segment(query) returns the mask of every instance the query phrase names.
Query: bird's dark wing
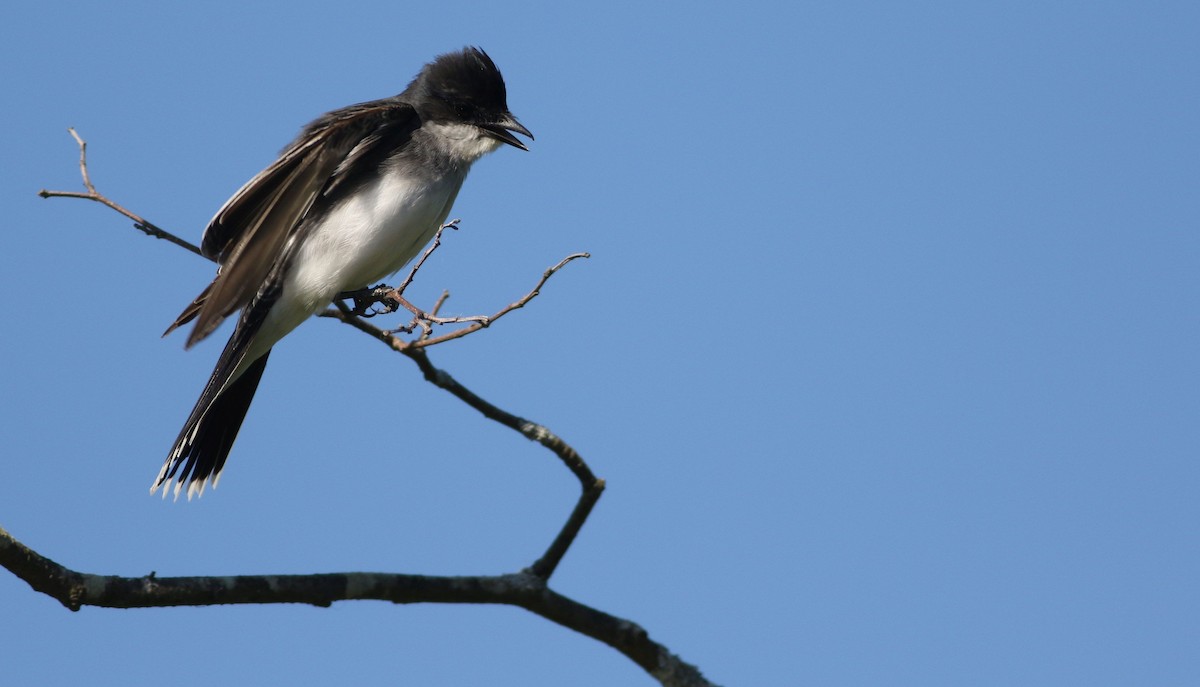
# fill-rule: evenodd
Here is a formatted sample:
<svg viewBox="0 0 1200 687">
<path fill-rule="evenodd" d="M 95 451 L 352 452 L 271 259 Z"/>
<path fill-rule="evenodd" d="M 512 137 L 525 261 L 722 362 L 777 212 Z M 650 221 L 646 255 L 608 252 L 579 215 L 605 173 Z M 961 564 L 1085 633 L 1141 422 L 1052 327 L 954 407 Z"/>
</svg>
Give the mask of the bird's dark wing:
<svg viewBox="0 0 1200 687">
<path fill-rule="evenodd" d="M 263 285 L 275 262 L 284 255 L 287 244 L 308 218 L 321 213 L 375 172 L 391 152 L 408 140 L 421 122 L 415 110 L 404 102 L 392 98 L 355 105 L 328 113 L 306 127 L 299 137 L 281 153 L 280 158 L 244 185 L 217 213 L 205 231 L 201 247 L 202 253 L 221 264 L 216 278 L 178 318 L 167 332 L 195 318 L 197 322 L 186 344 L 190 346 L 209 335 L 228 316 L 248 304 Z"/>
</svg>

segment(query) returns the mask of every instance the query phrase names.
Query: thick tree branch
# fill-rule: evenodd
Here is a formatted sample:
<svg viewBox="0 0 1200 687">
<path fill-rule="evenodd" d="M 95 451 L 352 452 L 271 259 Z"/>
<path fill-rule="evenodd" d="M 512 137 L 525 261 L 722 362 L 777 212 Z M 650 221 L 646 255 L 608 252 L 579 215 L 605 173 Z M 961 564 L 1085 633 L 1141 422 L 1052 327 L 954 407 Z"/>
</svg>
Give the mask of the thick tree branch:
<svg viewBox="0 0 1200 687">
<path fill-rule="evenodd" d="M 327 606 L 336 601 L 373 599 L 398 603 L 487 603 L 518 606 L 616 648 L 664 685 L 687 687 L 709 685 L 697 669 L 672 654 L 636 624 L 578 603 L 549 589 L 548 582 L 602 494 L 605 486 L 571 446 L 544 426 L 507 412 L 478 396 L 430 361 L 425 348 L 477 332 L 534 299 L 551 276 L 575 259 L 589 256 L 585 253 L 572 254 L 544 272 L 532 290 L 491 316 L 440 318 L 437 314 L 449 293 L 443 293 L 429 313 L 409 304 L 402 294 L 440 242 L 444 230 L 457 227 L 458 219 L 444 226 L 398 288 L 377 287 L 342 296 L 355 301 L 354 309 L 339 300 L 321 316 L 334 318 L 369 335 L 412 360 L 429 382 L 451 393 L 487 417 L 548 448 L 581 483 L 581 497 L 556 537 L 539 559 L 522 572 L 495 576 L 451 577 L 374 573 L 209 577 L 127 577 L 94 575 L 70 570 L 28 548 L 0 528 L 0 564 L 41 592 L 76 610 L 85 605 L 119 608 L 136 608 L 186 605 L 300 603 Z M 198 247 L 165 231 L 99 193 L 91 182 L 86 156 L 86 142 L 72 129 L 68 130 L 80 148 L 80 169 L 86 192 L 40 191 L 39 196 L 79 198 L 98 202 L 132 220 L 138 230 L 200 254 Z M 422 333 L 408 341 L 363 320 L 374 303 L 402 305 L 415 315 L 410 324 L 394 331 Z M 442 336 L 432 336 L 433 325 L 468 324 Z"/>
<path fill-rule="evenodd" d="M 0 563 L 36 590 L 52 597 L 73 611 L 88 606 L 128 609 L 177 606 L 297 603 L 326 607 L 343 600 L 376 600 L 397 603 L 454 603 L 499 604 L 517 606 L 614 647 L 661 682 L 672 687 L 697 687 L 709 684 L 695 667 L 686 663 L 653 640 L 639 625 L 576 602 L 548 588 L 544 579 L 527 572 L 493 576 L 432 576 L 362 572 L 295 575 L 247 575 L 216 577 L 128 577 L 79 573 L 37 553 L 0 528 Z"/>
</svg>

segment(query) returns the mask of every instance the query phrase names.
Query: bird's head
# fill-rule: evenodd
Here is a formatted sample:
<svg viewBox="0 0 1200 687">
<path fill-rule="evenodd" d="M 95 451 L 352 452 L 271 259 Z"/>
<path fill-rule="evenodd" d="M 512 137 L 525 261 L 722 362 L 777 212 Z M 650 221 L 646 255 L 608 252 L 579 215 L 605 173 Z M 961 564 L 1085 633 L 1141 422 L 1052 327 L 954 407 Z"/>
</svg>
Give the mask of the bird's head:
<svg viewBox="0 0 1200 687">
<path fill-rule="evenodd" d="M 438 124 L 451 125 L 469 125 L 477 128 L 486 137 L 528 151 L 527 146 L 513 134 L 518 133 L 533 139 L 533 135 L 508 110 L 505 84 L 501 73 L 488 55 L 478 47 L 468 47 L 460 51 L 441 55 L 425 66 L 404 93 L 414 102 L 422 118 Z"/>
</svg>

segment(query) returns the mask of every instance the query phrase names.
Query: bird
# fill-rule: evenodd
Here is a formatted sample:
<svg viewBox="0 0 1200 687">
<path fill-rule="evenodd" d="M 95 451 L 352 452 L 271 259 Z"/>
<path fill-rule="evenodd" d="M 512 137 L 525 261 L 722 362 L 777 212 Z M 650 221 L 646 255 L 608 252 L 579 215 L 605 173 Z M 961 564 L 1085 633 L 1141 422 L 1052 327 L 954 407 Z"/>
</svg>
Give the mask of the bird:
<svg viewBox="0 0 1200 687">
<path fill-rule="evenodd" d="M 527 151 L 527 145 L 513 134 L 534 137 L 509 111 L 505 81 L 492 59 L 477 46 L 436 56 L 398 95 L 335 109 L 310 122 L 271 164 L 243 185 L 217 212 L 202 234 L 201 253 L 219 264 L 215 278 L 173 322 L 163 336 L 194 320 L 186 349 L 207 337 L 227 318 L 240 311 L 235 328 L 149 491 L 173 489 L 176 501 L 184 488 L 189 499 L 216 485 L 263 374 L 273 346 L 307 318 L 329 306 L 338 294 L 378 283 L 410 262 L 445 222 L 473 162 L 506 144 Z"/>
</svg>

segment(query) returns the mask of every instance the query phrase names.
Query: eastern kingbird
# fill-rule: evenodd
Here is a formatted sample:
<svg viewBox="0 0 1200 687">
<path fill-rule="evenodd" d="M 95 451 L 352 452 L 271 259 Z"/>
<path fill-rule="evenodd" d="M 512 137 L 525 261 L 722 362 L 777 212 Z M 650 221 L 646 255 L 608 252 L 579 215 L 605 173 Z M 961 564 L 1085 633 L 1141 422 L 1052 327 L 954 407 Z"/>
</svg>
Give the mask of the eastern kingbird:
<svg viewBox="0 0 1200 687">
<path fill-rule="evenodd" d="M 311 122 L 272 164 L 249 181 L 226 202 L 204 230 L 201 252 L 220 264 L 214 280 L 177 318 L 167 332 L 196 319 L 187 347 L 209 336 L 225 318 L 240 310 L 239 321 L 150 491 L 163 487 L 164 498 L 173 479 L 175 498 L 186 484 L 188 498 L 202 493 L 210 478 L 214 489 L 263 373 L 272 347 L 305 319 L 327 307 L 338 294 L 376 283 L 409 263 L 445 221 L 472 163 L 504 143 L 527 150 L 513 132 L 534 138 L 507 109 L 505 82 L 492 60 L 482 49 L 472 47 L 436 57 L 399 95 L 334 110 Z"/>
</svg>

